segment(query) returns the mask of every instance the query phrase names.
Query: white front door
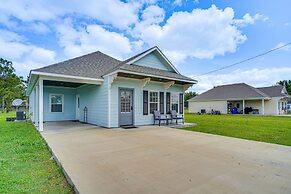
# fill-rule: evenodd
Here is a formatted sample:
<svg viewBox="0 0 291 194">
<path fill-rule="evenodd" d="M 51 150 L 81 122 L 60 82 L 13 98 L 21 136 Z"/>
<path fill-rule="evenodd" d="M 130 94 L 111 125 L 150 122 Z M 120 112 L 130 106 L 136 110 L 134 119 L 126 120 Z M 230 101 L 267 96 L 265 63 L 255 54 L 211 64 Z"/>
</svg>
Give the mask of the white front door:
<svg viewBox="0 0 291 194">
<path fill-rule="evenodd" d="M 76 120 L 80 120 L 80 95 L 76 95 Z"/>
</svg>

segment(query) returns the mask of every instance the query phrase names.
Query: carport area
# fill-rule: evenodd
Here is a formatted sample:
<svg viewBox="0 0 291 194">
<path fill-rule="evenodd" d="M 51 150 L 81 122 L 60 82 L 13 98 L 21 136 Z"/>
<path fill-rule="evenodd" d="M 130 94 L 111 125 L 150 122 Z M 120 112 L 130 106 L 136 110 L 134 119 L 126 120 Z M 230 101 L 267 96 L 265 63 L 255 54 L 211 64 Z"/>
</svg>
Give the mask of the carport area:
<svg viewBox="0 0 291 194">
<path fill-rule="evenodd" d="M 173 193 L 275 193 L 291 193 L 291 151 L 290 147 L 206 134 L 164 127 L 149 126 L 132 129 L 107 129 L 79 123 L 69 123 L 60 125 L 46 122 L 46 130 L 41 133 L 80 193 Z"/>
</svg>

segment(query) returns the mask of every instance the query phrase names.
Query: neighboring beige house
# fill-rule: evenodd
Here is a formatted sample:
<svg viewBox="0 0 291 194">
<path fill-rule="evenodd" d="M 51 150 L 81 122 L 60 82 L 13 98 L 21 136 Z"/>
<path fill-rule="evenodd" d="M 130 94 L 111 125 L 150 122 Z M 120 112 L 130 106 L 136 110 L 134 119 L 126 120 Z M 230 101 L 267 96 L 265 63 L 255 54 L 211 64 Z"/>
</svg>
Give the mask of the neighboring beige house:
<svg viewBox="0 0 291 194">
<path fill-rule="evenodd" d="M 278 115 L 287 114 L 287 103 L 291 98 L 286 91 L 285 87 L 277 85 L 268 87 L 256 88 L 253 87 L 244 83 L 239 83 L 235 84 L 218 86 L 199 95 L 189 100 L 189 113 L 210 113 L 213 111 L 220 111 L 221 114 L 250 114 L 273 115 Z"/>
</svg>

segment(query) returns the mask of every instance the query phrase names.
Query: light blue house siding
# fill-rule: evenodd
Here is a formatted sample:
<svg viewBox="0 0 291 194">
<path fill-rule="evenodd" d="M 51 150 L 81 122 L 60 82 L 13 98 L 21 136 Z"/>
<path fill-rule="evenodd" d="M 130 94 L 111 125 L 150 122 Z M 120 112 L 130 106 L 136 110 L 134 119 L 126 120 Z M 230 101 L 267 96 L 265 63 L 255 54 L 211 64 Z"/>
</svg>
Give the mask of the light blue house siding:
<svg viewBox="0 0 291 194">
<path fill-rule="evenodd" d="M 76 118 L 76 89 L 57 87 L 44 87 L 43 92 L 44 102 L 43 100 L 44 112 L 44 121 L 58 121 L 71 120 L 75 120 Z M 64 109 L 62 113 L 58 113 L 50 112 L 50 94 L 62 94 L 64 97 L 64 101 L 63 103 Z"/>
<path fill-rule="evenodd" d="M 113 83 L 111 89 L 111 107 L 110 111 L 111 117 L 111 127 L 119 127 L 119 98 L 118 91 L 119 93 L 119 88 L 129 88 L 134 89 L 134 125 L 146 125 L 153 124 L 153 114 L 143 115 L 143 90 L 163 92 L 165 92 L 164 97 L 164 102 L 166 102 L 166 92 L 174 92 L 183 93 L 183 87 L 178 85 L 174 85 L 170 87 L 167 91 L 162 83 L 155 82 L 151 82 L 147 84 L 143 89 L 140 82 L 142 81 L 131 79 L 117 78 Z M 164 110 L 166 110 L 166 103 L 164 103 Z"/>
<path fill-rule="evenodd" d="M 168 64 L 164 64 L 154 53 L 151 53 L 149 54 L 135 62 L 133 63 L 136 65 L 144 66 L 158 69 L 170 71 L 174 72 L 173 71 L 173 70 Z"/>
<path fill-rule="evenodd" d="M 80 121 L 84 121 L 84 108 L 87 107 L 87 122 L 91 124 L 100 125 L 98 126 L 108 127 L 108 80 L 106 77 L 102 85 L 86 85 L 81 87 L 76 90 L 76 94 L 80 95 Z"/>
</svg>

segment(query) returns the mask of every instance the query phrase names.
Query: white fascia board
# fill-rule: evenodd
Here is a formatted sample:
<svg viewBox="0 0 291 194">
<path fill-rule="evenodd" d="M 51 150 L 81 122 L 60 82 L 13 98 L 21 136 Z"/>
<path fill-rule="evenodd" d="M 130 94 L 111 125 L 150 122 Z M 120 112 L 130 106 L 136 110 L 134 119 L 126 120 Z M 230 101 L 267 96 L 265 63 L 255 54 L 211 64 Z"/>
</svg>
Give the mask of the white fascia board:
<svg viewBox="0 0 291 194">
<path fill-rule="evenodd" d="M 103 81 L 103 79 L 91 78 L 87 77 L 75 76 L 61 74 L 49 73 L 33 71 L 30 73 L 32 74 L 44 76 L 44 78 L 49 80 L 64 81 L 73 82 L 82 83 L 97 84 L 101 84 Z"/>
<path fill-rule="evenodd" d="M 157 47 L 153 47 L 153 48 L 136 58 L 128 62 L 127 63 L 127 64 L 131 64 L 139 60 L 149 54 L 154 51 L 157 51 L 163 58 L 171 67 L 176 73 L 180 74 L 178 70 L 176 68 L 168 59 Z"/>
<path fill-rule="evenodd" d="M 104 77 L 108 77 L 109 76 L 120 72 L 121 73 L 126 73 L 130 74 L 139 75 L 151 77 L 166 79 L 170 80 L 181 81 L 189 83 L 196 84 L 197 82 L 196 80 L 194 81 L 180 79 L 167 77 L 163 76 L 160 76 L 148 74 L 140 73 L 131 71 L 123 70 L 118 70 L 113 72 L 112 72 L 108 74 L 104 75 Z"/>
</svg>

